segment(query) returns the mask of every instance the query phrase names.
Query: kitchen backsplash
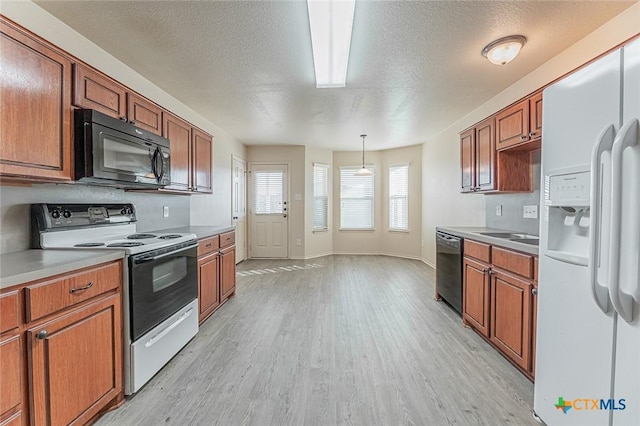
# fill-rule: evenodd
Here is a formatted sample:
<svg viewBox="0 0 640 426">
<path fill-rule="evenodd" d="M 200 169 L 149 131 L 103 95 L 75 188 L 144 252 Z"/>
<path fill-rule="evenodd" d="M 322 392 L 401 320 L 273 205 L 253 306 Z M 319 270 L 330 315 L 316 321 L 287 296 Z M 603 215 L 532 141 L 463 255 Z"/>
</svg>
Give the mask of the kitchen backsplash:
<svg viewBox="0 0 640 426">
<path fill-rule="evenodd" d="M 536 150 L 533 154 L 534 191 L 532 193 L 516 194 L 485 195 L 486 201 L 486 226 L 489 227 L 523 232 L 536 235 L 539 235 L 539 218 L 541 213 L 540 202 L 540 177 L 541 173 L 540 160 L 540 150 Z M 523 207 L 526 205 L 534 205 L 538 206 L 538 219 L 523 218 Z M 502 205 L 502 216 L 496 215 L 496 207 Z"/>
<path fill-rule="evenodd" d="M 138 231 L 149 231 L 175 227 L 186 226 L 190 225 L 190 196 L 142 193 L 138 192 L 126 192 L 120 189 L 74 184 L 46 184 L 48 185 L 18 186 L 0 186 L 0 253 L 14 252 L 29 249 L 30 241 L 30 203 L 81 203 L 104 202 L 122 203 L 129 202 L 135 204 L 138 221 L 137 226 Z M 169 218 L 163 218 L 163 206 L 169 207 Z"/>
</svg>

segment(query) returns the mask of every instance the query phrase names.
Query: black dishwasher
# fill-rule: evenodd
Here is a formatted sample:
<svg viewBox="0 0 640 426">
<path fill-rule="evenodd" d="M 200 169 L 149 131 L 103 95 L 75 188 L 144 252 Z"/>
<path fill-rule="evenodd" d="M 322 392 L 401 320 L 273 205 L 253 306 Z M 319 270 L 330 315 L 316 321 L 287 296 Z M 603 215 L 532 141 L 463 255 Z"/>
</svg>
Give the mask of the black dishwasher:
<svg viewBox="0 0 640 426">
<path fill-rule="evenodd" d="M 460 314 L 462 313 L 462 261 L 463 239 L 437 230 L 436 235 L 436 245 L 437 249 L 436 266 L 437 293 Z"/>
</svg>

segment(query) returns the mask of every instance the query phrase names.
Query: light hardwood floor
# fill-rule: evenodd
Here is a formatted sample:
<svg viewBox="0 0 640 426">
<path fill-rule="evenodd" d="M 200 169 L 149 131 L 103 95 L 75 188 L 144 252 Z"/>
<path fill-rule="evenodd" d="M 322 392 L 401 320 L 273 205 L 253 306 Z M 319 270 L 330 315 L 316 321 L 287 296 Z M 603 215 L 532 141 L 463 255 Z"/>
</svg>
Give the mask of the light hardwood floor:
<svg viewBox="0 0 640 426">
<path fill-rule="evenodd" d="M 421 262 L 381 256 L 330 256 L 307 261 L 246 261 L 238 265 L 238 272 L 264 270 L 237 277 L 237 294 L 202 325 L 198 335 L 153 379 L 122 407 L 102 417 L 97 425 L 475 425 L 537 425 L 532 417 L 533 385 L 490 346 L 471 330 L 462 327 L 460 317 L 443 303 L 434 301 L 434 271 Z M 313 265 L 305 269 L 280 269 L 292 265 Z"/>
</svg>

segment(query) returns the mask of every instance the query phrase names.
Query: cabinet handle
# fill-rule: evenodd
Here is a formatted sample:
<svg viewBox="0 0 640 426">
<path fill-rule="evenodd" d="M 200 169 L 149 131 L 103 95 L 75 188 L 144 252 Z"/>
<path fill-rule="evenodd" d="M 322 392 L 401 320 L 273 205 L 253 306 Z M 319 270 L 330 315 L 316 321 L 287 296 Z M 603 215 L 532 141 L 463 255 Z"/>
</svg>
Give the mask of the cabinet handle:
<svg viewBox="0 0 640 426">
<path fill-rule="evenodd" d="M 529 133 L 529 137 L 532 138 L 536 135 L 536 133 L 532 131 L 532 132 Z"/>
<path fill-rule="evenodd" d="M 212 246 L 212 243 L 208 243 L 210 244 L 207 244 L 204 246 L 208 248 Z"/>
<path fill-rule="evenodd" d="M 134 120 L 129 120 L 129 123 L 135 125 L 136 123 L 136 121 Z"/>
<path fill-rule="evenodd" d="M 70 289 L 70 293 L 72 294 L 76 292 L 86 290 L 92 287 L 93 286 L 93 282 L 89 282 L 86 286 L 78 288 L 72 288 Z"/>
<path fill-rule="evenodd" d="M 40 340 L 43 340 L 47 338 L 48 336 L 48 332 L 45 330 L 41 330 L 36 334 L 36 338 Z"/>
<path fill-rule="evenodd" d="M 234 220 L 238 220 L 239 219 L 238 216 L 234 216 L 233 219 Z"/>
<path fill-rule="evenodd" d="M 523 142 L 524 141 L 528 139 L 528 136 L 526 135 L 521 135 L 520 138 Z"/>
<path fill-rule="evenodd" d="M 538 294 L 538 289 L 536 288 L 532 288 L 531 290 L 531 294 L 535 296 Z"/>
<path fill-rule="evenodd" d="M 119 119 L 122 121 L 127 122 L 127 117 L 125 116 L 121 116 Z"/>
</svg>

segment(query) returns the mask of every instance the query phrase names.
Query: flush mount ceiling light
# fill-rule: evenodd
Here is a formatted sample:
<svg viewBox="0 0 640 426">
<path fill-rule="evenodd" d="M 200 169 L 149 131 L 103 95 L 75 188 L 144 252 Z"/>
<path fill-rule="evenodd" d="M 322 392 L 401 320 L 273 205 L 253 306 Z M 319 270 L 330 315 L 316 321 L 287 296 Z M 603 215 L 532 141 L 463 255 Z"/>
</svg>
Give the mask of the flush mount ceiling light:
<svg viewBox="0 0 640 426">
<path fill-rule="evenodd" d="M 372 176 L 373 172 L 369 169 L 365 167 L 365 139 L 367 135 L 365 134 L 359 136 L 362 138 L 363 149 L 362 150 L 362 168 L 358 170 L 355 174 L 355 176 Z"/>
<path fill-rule="evenodd" d="M 526 37 L 519 35 L 514 35 L 510 36 L 504 37 L 489 43 L 482 51 L 482 56 L 486 57 L 491 63 L 498 65 L 504 65 L 512 61 L 518 54 L 526 42 Z"/>
<path fill-rule="evenodd" d="M 316 80 L 316 88 L 326 88 L 345 87 L 352 31 L 355 4 L 355 0 L 307 0 Z"/>
</svg>

